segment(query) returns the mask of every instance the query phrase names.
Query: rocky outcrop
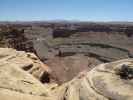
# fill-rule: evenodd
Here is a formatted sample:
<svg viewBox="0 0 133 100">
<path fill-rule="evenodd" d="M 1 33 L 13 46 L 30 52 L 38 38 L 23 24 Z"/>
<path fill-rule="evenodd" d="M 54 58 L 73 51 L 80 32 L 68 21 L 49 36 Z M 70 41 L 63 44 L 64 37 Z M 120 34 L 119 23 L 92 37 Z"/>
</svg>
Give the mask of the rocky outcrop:
<svg viewBox="0 0 133 100">
<path fill-rule="evenodd" d="M 50 99 L 47 97 L 50 97 L 49 94 L 50 93 L 48 87 L 44 86 L 42 83 L 37 80 L 37 78 L 39 79 L 43 73 L 47 72 L 48 73 L 49 68 L 48 70 L 47 66 L 43 65 L 35 55 L 21 51 L 17 51 L 13 49 L 5 48 L 0 48 L 0 100 L 45 100 L 43 99 L 48 100 Z M 22 70 L 23 69 L 25 70 Z"/>
<path fill-rule="evenodd" d="M 84 72 L 82 73 L 71 81 L 65 84 L 54 90 L 54 93 L 57 95 L 58 99 L 56 100 L 133 100 L 133 59 L 127 59 L 118 61 L 115 62 L 102 64 L 95 67 L 95 68 L 88 72 Z M 125 69 L 127 70 L 122 70 Z"/>
<path fill-rule="evenodd" d="M 45 83 L 46 82 L 48 82 L 49 77 L 51 71 L 49 67 L 40 61 L 37 56 L 36 56 L 32 53 L 27 53 L 23 51 L 16 51 L 15 49 L 7 48 L 0 48 L 0 59 L 1 63 L 2 61 L 6 62 L 5 61 L 12 64 L 12 63 L 17 65 L 18 66 L 22 69 L 26 71 L 31 74 L 39 80 Z M 46 80 L 45 80 L 47 76 L 48 79 Z M 41 78 L 46 77 L 43 79 Z"/>
<path fill-rule="evenodd" d="M 85 71 L 81 73 L 76 77 L 72 80 L 59 86 L 55 84 L 43 84 L 36 78 L 34 77 L 39 77 L 40 73 L 49 72 L 49 69 L 42 65 L 40 61 L 35 55 L 21 51 L 17 51 L 13 49 L 5 48 L 0 48 L 0 100 L 133 100 L 133 59 L 127 59 L 121 60 L 114 62 L 101 64 L 97 66 L 90 71 Z M 38 73 L 34 74 L 37 70 L 33 71 L 34 68 L 41 69 L 41 71 L 37 71 L 37 72 Z"/>
<path fill-rule="evenodd" d="M 35 51 L 33 47 L 33 43 L 28 39 L 26 37 L 24 34 L 24 29 L 13 27 L 12 26 L 10 27 L 5 27 L 5 29 L 3 29 L 0 33 L 0 47 L 6 47 L 13 48 L 18 50 L 30 52 L 34 52 L 35 54 Z"/>
</svg>

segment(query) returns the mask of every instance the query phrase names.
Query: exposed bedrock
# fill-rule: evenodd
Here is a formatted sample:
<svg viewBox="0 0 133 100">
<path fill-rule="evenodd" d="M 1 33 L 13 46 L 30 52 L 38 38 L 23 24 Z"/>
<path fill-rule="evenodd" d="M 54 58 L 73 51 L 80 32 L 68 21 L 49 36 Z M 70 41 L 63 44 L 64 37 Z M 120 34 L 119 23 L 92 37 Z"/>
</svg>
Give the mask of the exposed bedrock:
<svg viewBox="0 0 133 100">
<path fill-rule="evenodd" d="M 90 71 L 88 72 L 84 72 L 80 74 L 75 78 L 71 81 L 55 89 L 54 91 L 57 95 L 58 100 L 97 100 L 132 100 L 133 98 L 133 78 L 131 78 L 133 75 L 132 70 L 133 72 L 133 59 L 124 59 L 126 60 L 122 60 L 114 62 L 103 64 L 101 64 L 97 66 Z M 126 72 L 123 72 L 123 65 L 127 70 L 124 70 Z M 123 79 L 123 75 L 125 75 L 124 77 Z M 124 74 L 119 74 L 122 73 Z M 130 79 L 129 77 L 130 75 Z"/>
<path fill-rule="evenodd" d="M 31 54 L 21 51 L 17 51 L 13 49 L 5 48 L 0 48 L 0 96 L 0 100 L 133 100 L 133 59 L 130 58 L 108 63 L 101 64 L 96 66 L 89 71 L 86 71 L 88 70 L 82 72 L 70 81 L 62 84 L 63 85 L 58 85 L 55 83 L 47 83 L 43 84 L 38 80 L 36 76 L 40 75 L 40 73 L 48 72 L 48 68 L 46 68 L 46 66 L 41 65 L 41 61 L 33 54 L 29 53 Z M 32 70 L 31 66 L 32 64 L 34 69 L 35 68 L 41 69 L 41 71 L 35 74 L 31 73 L 28 69 Z"/>
<path fill-rule="evenodd" d="M 49 83 L 50 79 L 51 70 L 48 66 L 41 62 L 37 56 L 35 54 L 22 51 L 16 51 L 15 49 L 9 48 L 0 48 L 0 61 L 7 62 L 13 64 L 11 63 L 15 64 L 25 71 L 26 71 L 31 74 L 35 77 L 40 81 L 43 83 Z M 49 82 L 48 80 L 49 78 Z"/>
</svg>

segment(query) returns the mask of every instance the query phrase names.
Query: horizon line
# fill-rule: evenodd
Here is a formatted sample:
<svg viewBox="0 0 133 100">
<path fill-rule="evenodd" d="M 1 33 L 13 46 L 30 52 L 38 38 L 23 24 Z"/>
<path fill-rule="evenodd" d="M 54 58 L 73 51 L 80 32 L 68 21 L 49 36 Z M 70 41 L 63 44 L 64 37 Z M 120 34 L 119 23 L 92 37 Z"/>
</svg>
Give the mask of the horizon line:
<svg viewBox="0 0 133 100">
<path fill-rule="evenodd" d="M 128 21 L 122 20 L 117 20 L 119 21 L 115 20 L 104 20 L 102 21 L 98 20 L 92 21 L 94 20 L 72 20 L 58 19 L 60 20 L 56 19 L 58 20 L 54 19 L 56 20 L 0 20 L 0 22 L 93 22 L 91 23 L 95 22 L 93 23 L 98 22 L 102 22 L 102 23 L 106 22 L 104 23 L 113 22 L 121 22 L 119 23 L 124 22 L 128 23 L 126 22 L 130 23 L 133 23 L 133 21 L 126 20 Z"/>
</svg>

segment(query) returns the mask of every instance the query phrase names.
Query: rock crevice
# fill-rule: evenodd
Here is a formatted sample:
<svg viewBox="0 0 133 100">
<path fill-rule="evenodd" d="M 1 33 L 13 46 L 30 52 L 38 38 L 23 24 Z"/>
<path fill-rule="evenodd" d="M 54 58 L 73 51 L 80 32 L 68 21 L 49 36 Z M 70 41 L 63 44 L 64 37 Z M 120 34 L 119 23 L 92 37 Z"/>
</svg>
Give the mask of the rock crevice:
<svg viewBox="0 0 133 100">
<path fill-rule="evenodd" d="M 73 79 L 71 81 L 61 84 L 63 85 L 58 85 L 55 83 L 48 83 L 50 82 L 49 75 L 51 73 L 50 69 L 41 62 L 34 54 L 21 51 L 17 51 L 13 49 L 7 48 L 0 48 L 0 81 L 0 100 L 133 100 L 133 77 L 132 79 L 133 71 L 133 59 L 126 59 L 113 62 L 109 63 L 106 63 L 98 65 L 90 71 L 86 71 L 81 73 Z"/>
</svg>

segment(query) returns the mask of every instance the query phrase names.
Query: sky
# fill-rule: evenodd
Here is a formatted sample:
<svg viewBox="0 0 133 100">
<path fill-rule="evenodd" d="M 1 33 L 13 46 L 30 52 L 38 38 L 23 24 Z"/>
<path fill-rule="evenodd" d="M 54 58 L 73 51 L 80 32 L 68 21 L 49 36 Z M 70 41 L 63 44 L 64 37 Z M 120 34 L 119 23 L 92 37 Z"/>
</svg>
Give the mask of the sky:
<svg viewBox="0 0 133 100">
<path fill-rule="evenodd" d="M 65 20 L 84 21 L 132 21 L 133 23 L 133 0 L 0 0 L 0 21 L 38 21 L 57 20 Z"/>
</svg>

